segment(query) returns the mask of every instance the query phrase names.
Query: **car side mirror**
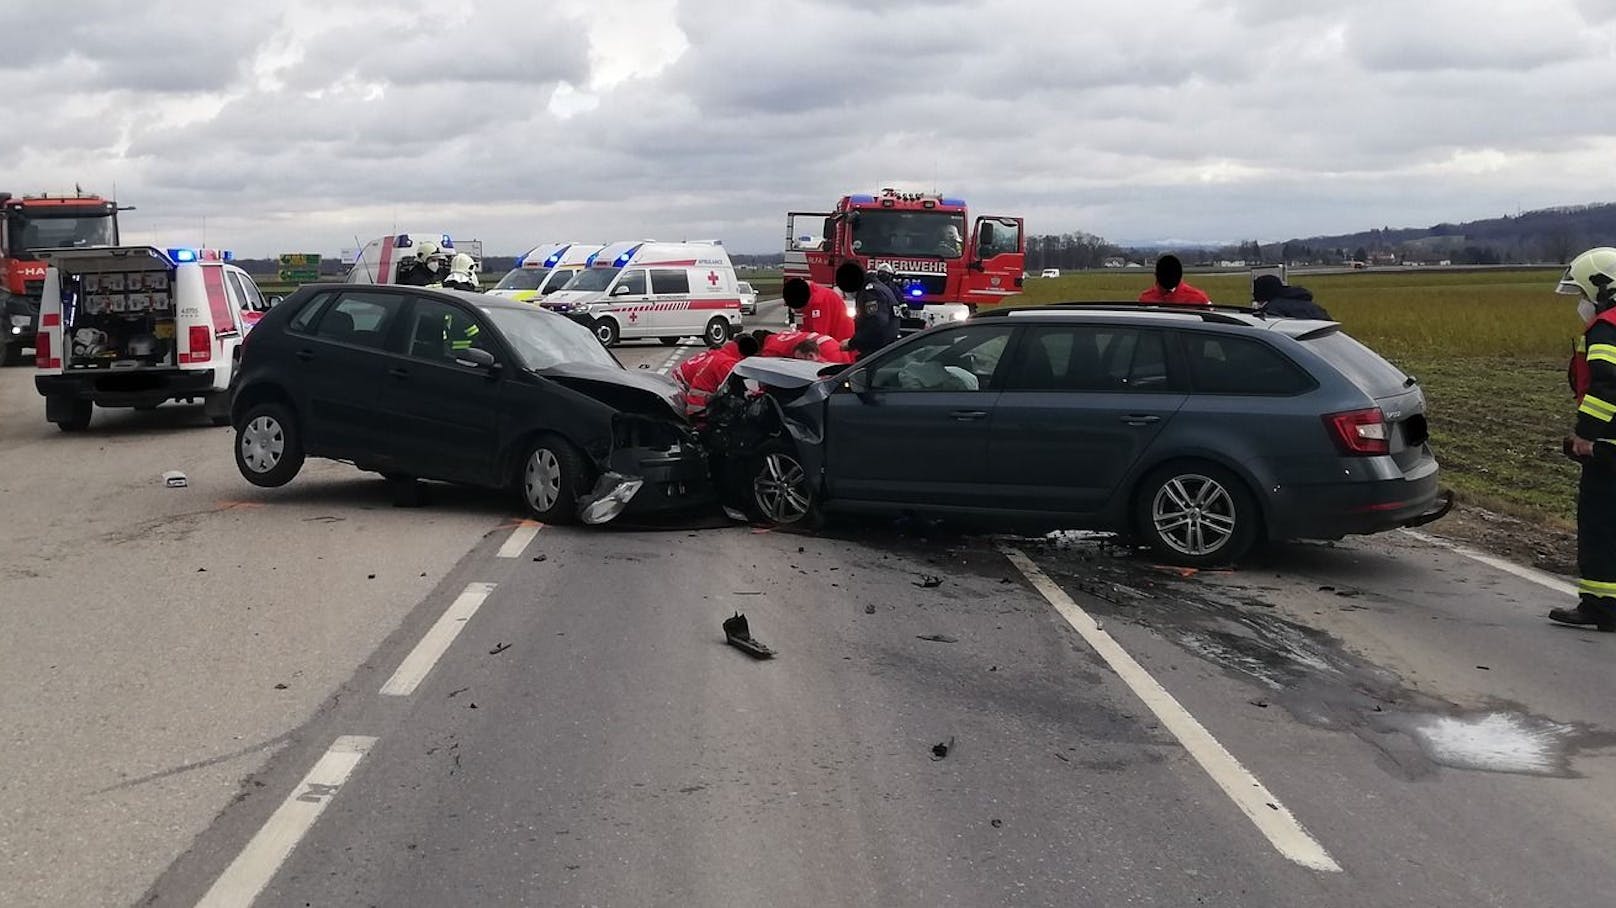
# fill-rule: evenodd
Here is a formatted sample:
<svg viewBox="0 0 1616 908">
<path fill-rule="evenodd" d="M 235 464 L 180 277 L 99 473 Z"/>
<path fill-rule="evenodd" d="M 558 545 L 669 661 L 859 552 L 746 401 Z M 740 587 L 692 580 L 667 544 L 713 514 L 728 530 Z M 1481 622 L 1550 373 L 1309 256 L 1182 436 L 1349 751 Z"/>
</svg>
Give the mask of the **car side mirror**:
<svg viewBox="0 0 1616 908">
<path fill-rule="evenodd" d="M 284 300 L 284 296 L 271 296 L 266 301 L 266 308 L 272 308 L 277 305 L 278 305 Z"/>
<path fill-rule="evenodd" d="M 629 295 L 633 289 L 626 285 L 619 285 L 614 288 L 611 294 L 613 296 L 622 296 Z"/>
<path fill-rule="evenodd" d="M 493 355 L 487 351 L 479 348 L 473 347 L 462 350 L 455 351 L 454 360 L 456 364 L 464 367 L 493 370 L 497 368 L 497 364 Z"/>
</svg>

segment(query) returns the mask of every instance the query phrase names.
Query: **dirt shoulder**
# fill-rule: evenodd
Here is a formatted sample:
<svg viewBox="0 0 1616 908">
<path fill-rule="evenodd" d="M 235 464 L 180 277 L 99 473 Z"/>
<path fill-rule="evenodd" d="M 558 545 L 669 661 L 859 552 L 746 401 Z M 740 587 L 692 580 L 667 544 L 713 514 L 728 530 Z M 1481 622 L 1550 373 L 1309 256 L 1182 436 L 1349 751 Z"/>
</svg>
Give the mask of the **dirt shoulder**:
<svg viewBox="0 0 1616 908">
<path fill-rule="evenodd" d="M 1573 528 L 1522 519 L 1501 514 L 1472 505 L 1459 504 L 1444 518 L 1424 528 L 1427 533 L 1489 552 L 1517 563 L 1553 573 L 1576 577 L 1576 534 Z"/>
</svg>

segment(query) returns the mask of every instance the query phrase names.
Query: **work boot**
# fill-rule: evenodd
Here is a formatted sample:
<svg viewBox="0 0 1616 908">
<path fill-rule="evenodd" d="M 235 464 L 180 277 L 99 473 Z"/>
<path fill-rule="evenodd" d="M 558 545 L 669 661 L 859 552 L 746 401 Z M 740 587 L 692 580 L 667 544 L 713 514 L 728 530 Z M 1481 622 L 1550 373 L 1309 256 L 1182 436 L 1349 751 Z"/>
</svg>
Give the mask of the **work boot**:
<svg viewBox="0 0 1616 908">
<path fill-rule="evenodd" d="M 1602 632 L 1616 632 L 1616 616 L 1610 606 L 1586 596 L 1580 599 L 1576 608 L 1572 609 L 1555 608 L 1550 611 L 1548 617 L 1553 621 L 1563 624 L 1577 626 L 1591 626 Z"/>
</svg>

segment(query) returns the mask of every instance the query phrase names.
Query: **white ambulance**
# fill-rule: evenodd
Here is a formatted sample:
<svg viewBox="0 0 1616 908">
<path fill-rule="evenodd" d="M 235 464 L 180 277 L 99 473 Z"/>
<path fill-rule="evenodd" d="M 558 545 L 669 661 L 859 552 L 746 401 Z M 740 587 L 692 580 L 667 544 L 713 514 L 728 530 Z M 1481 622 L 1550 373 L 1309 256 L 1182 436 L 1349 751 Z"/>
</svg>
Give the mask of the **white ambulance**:
<svg viewBox="0 0 1616 908">
<path fill-rule="evenodd" d="M 726 250 L 719 242 L 669 243 L 642 241 L 610 244 L 588 258 L 586 265 L 564 288 L 543 298 L 540 305 L 590 325 L 602 343 L 610 347 L 622 339 L 654 338 L 672 346 L 685 337 L 699 336 L 711 347 L 719 347 L 742 328 L 741 302 L 734 270 Z"/>
<path fill-rule="evenodd" d="M 443 275 L 447 275 L 447 264 L 457 251 L 449 234 L 440 232 L 410 232 L 385 236 L 371 241 L 364 246 L 346 278 L 346 283 L 371 284 L 398 284 L 400 273 L 416 265 L 416 250 L 420 242 L 429 241 L 437 246 L 444 259 Z"/>
<path fill-rule="evenodd" d="M 47 420 L 66 432 L 81 431 L 89 426 L 94 407 L 151 409 L 170 399 L 200 403 L 215 426 L 228 424 L 230 385 L 248 327 L 244 313 L 264 308 L 265 301 L 249 275 L 233 264 L 229 251 L 132 246 L 41 250 L 35 253 L 49 265 L 43 290 L 36 358 L 36 389 L 45 399 Z"/>
<path fill-rule="evenodd" d="M 603 248 L 600 244 L 557 243 L 537 246 L 525 253 L 489 293 L 522 302 L 537 302 L 540 298 L 558 291 L 584 266 L 589 257 Z"/>
</svg>

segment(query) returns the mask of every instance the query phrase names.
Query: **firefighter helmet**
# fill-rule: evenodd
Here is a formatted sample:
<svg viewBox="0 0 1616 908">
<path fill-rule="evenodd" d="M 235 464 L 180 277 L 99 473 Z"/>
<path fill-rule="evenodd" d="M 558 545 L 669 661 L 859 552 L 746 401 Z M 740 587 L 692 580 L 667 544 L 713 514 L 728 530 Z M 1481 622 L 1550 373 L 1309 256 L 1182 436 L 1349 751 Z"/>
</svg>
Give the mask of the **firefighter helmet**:
<svg viewBox="0 0 1616 908">
<path fill-rule="evenodd" d="M 1582 296 L 1591 301 L 1601 310 L 1616 304 L 1616 247 L 1597 247 L 1583 252 L 1571 261 L 1556 288 L 1557 293 Z"/>
</svg>

